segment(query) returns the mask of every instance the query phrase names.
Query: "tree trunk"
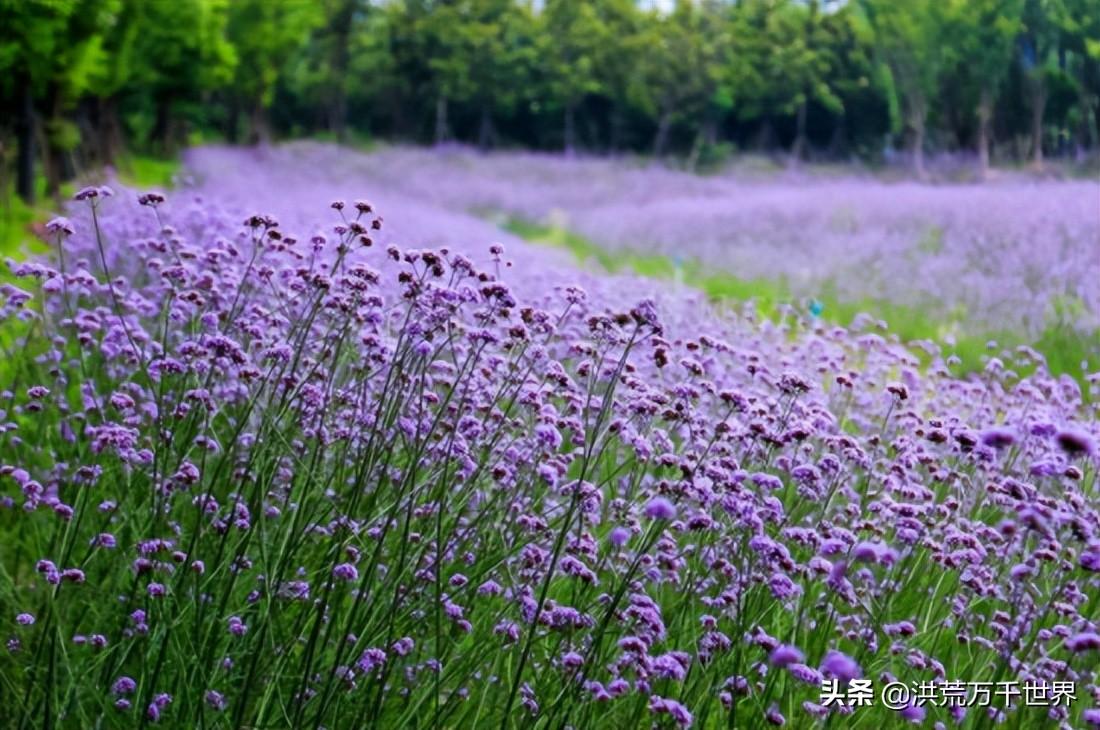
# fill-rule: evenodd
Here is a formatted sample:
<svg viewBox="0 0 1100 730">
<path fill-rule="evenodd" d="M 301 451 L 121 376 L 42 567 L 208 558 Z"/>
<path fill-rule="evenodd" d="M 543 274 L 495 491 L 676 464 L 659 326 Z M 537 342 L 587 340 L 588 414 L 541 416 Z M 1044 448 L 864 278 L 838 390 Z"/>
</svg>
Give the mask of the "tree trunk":
<svg viewBox="0 0 1100 730">
<path fill-rule="evenodd" d="M 155 121 L 151 136 L 159 148 L 160 153 L 164 155 L 170 154 L 172 150 L 170 108 L 170 104 L 167 98 L 157 96 L 155 103 Z"/>
<path fill-rule="evenodd" d="M 41 132 L 44 157 L 44 169 L 46 177 L 46 194 L 53 197 L 59 208 L 62 204 L 60 192 L 61 185 L 64 179 L 64 151 L 59 143 L 60 127 L 62 123 L 60 93 L 56 86 L 51 85 L 47 97 L 46 109 L 49 117 L 42 125 Z"/>
<path fill-rule="evenodd" d="M 1099 153 L 1100 153 L 1100 104 L 1095 104 L 1092 109 L 1093 113 L 1093 121 L 1091 127 L 1090 134 L 1091 148 Z"/>
<path fill-rule="evenodd" d="M 271 138 L 270 128 L 267 117 L 267 112 L 260 101 L 258 101 L 253 104 L 249 122 L 250 129 L 249 138 L 249 143 L 253 145 L 265 145 L 269 143 Z"/>
<path fill-rule="evenodd" d="M 435 144 L 441 144 L 446 141 L 448 137 L 448 123 L 447 119 L 448 113 L 448 102 L 446 96 L 440 95 L 437 99 L 436 104 L 435 127 Z"/>
<path fill-rule="evenodd" d="M 697 167 L 704 148 L 715 146 L 717 139 L 717 124 L 713 113 L 708 112 L 695 138 L 688 160 L 688 169 L 694 172 Z"/>
<path fill-rule="evenodd" d="M 610 119 L 609 142 L 609 153 L 613 155 L 617 153 L 622 143 L 623 125 L 624 127 L 623 115 L 616 104 L 611 111 Z"/>
<path fill-rule="evenodd" d="M 979 176 L 981 180 L 987 180 L 989 171 L 989 149 L 990 141 L 989 129 L 993 108 L 993 93 L 988 89 L 983 89 L 978 108 L 978 140 Z"/>
<path fill-rule="evenodd" d="M 1032 83 L 1032 92 L 1030 96 L 1032 116 L 1031 121 L 1031 146 L 1032 164 L 1037 171 L 1041 171 L 1043 167 L 1043 121 L 1048 94 L 1045 83 L 1040 79 L 1035 79 Z"/>
<path fill-rule="evenodd" d="M 19 113 L 16 121 L 17 147 L 16 193 L 28 204 L 33 204 L 35 200 L 35 176 L 34 172 L 35 154 L 35 119 L 33 97 L 29 81 L 25 77 L 20 80 L 18 93 L 19 97 Z"/>
<path fill-rule="evenodd" d="M 688 157 L 687 166 L 691 172 L 695 172 L 703 149 L 705 135 L 704 131 L 701 127 L 696 134 Z"/>
<path fill-rule="evenodd" d="M 240 118 L 241 114 L 240 103 L 235 93 L 231 94 L 229 99 L 226 117 L 225 134 L 227 142 L 232 145 L 236 145 L 239 141 L 240 131 Z"/>
<path fill-rule="evenodd" d="M 919 180 L 925 180 L 927 177 L 924 160 L 924 145 L 925 129 L 923 120 L 921 120 L 914 130 L 913 145 L 912 153 L 913 157 L 914 173 Z"/>
<path fill-rule="evenodd" d="M 591 116 L 587 116 L 585 119 L 587 131 L 587 145 L 590 147 L 597 147 L 600 139 L 600 127 L 596 119 Z M 582 145 L 586 143 L 582 139 Z"/>
<path fill-rule="evenodd" d="M 575 104 L 571 102 L 566 105 L 564 112 L 563 145 L 565 156 L 573 156 L 575 149 Z"/>
<path fill-rule="evenodd" d="M 59 207 L 62 203 L 60 194 L 63 172 L 61 152 L 54 143 L 54 131 L 49 129 L 50 123 L 46 122 L 40 130 L 43 158 L 43 166 L 46 179 L 46 196 L 52 196 Z"/>
<path fill-rule="evenodd" d="M 920 180 L 927 180 L 924 157 L 924 145 L 926 129 L 926 106 L 923 97 L 913 93 L 909 102 L 908 123 L 912 133 L 912 147 L 911 151 L 914 174 Z"/>
<path fill-rule="evenodd" d="M 102 163 L 108 165 L 114 165 L 117 158 L 122 148 L 122 130 L 118 114 L 117 101 L 114 96 L 99 100 L 99 153 Z"/>
<path fill-rule="evenodd" d="M 355 0 L 345 0 L 338 13 L 334 17 L 331 29 L 335 37 L 332 61 L 332 79 L 329 126 L 339 143 L 345 143 L 347 136 L 347 100 L 345 79 L 349 60 L 349 48 L 351 33 L 351 27 L 355 6 Z"/>
<path fill-rule="evenodd" d="M 667 143 L 671 127 L 671 112 L 668 110 L 663 110 L 660 115 L 656 134 L 653 147 L 653 153 L 654 157 L 659 158 L 663 156 Z"/>
<path fill-rule="evenodd" d="M 1087 159 L 1091 139 L 1092 109 L 1092 103 L 1086 85 L 1082 83 L 1079 87 L 1078 105 L 1081 111 L 1075 139 L 1075 160 L 1079 163 L 1084 163 Z"/>
<path fill-rule="evenodd" d="M 832 133 L 830 137 L 827 154 L 832 159 L 839 157 L 842 151 L 846 146 L 846 134 L 845 117 L 842 115 L 834 124 Z"/>
<path fill-rule="evenodd" d="M 344 81 L 342 76 L 334 82 L 337 88 L 333 102 L 330 123 L 331 128 L 338 143 L 343 144 L 347 141 L 347 104 L 346 93 L 344 89 Z"/>
<path fill-rule="evenodd" d="M 479 126 L 478 139 L 478 146 L 484 150 L 488 149 L 492 144 L 494 136 L 494 132 L 491 108 L 486 104 L 482 106 Z"/>
<path fill-rule="evenodd" d="M 796 116 L 796 134 L 792 145 L 791 154 L 792 162 L 797 166 L 802 160 L 806 143 L 806 129 L 807 103 L 805 100 L 799 105 Z"/>
<path fill-rule="evenodd" d="M 755 138 L 753 145 L 755 149 L 761 152 L 767 152 L 771 151 L 774 131 L 771 119 L 769 117 L 765 117 L 760 124 L 754 136 Z"/>
<path fill-rule="evenodd" d="M 75 112 L 75 122 L 82 141 L 68 157 L 74 167 L 74 177 L 76 170 L 90 169 L 102 166 L 101 151 L 98 143 L 99 137 L 99 99 L 92 97 L 87 97 L 78 102 Z"/>
</svg>

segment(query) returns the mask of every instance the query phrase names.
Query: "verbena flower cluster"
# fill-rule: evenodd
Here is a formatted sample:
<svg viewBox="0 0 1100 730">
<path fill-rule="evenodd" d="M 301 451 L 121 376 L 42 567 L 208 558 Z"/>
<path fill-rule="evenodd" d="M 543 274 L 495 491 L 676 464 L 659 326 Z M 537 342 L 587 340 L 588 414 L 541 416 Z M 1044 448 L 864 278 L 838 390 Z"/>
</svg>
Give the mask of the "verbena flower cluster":
<svg viewBox="0 0 1100 730">
<path fill-rule="evenodd" d="M 634 279 L 586 276 L 535 250 L 473 238 L 425 249 L 395 242 L 375 205 L 351 199 L 313 208 L 318 191 L 278 176 L 254 183 L 255 200 L 287 213 L 286 225 L 262 212 L 239 212 L 227 187 L 223 203 L 89 189 L 79 192 L 71 217 L 49 223 L 53 257 L 11 265 L 17 281 L 0 285 L 0 325 L 5 353 L 0 410 L 0 619 L 3 716 L 26 728 L 47 717 L 64 727 L 575 727 L 580 728 L 813 726 L 867 727 L 902 721 L 1075 727 L 1100 723 L 1100 541 L 1096 393 L 1039 368 L 1022 380 L 1011 362 L 993 358 L 983 374 L 963 381 L 871 330 L 782 326 L 708 308 L 700 298 Z M 1076 682 L 1078 702 L 1048 708 L 826 707 L 819 702 L 822 679 L 921 682 L 1027 680 Z M 211 174 L 207 194 L 228 183 Z"/>
<path fill-rule="evenodd" d="M 981 185 L 965 184 L 926 185 L 829 174 L 792 175 L 744 170 L 704 177 L 652 165 L 602 159 L 567 160 L 555 155 L 510 152 L 485 155 L 461 148 L 440 152 L 396 146 L 360 156 L 317 144 L 301 143 L 271 155 L 264 163 L 297 170 L 297 160 L 307 156 L 327 172 L 354 177 L 454 211 L 498 211 L 536 222 L 553 220 L 603 246 L 635 252 L 655 252 L 703 262 L 744 279 L 784 279 L 796 296 L 814 297 L 828 291 L 855 303 L 870 298 L 918 308 L 973 333 L 1019 331 L 1035 337 L 1050 325 L 1073 328 L 1090 336 L 1100 330 L 1100 259 L 1100 184 L 1087 180 L 1043 181 L 1010 178 Z M 202 149 L 196 156 L 211 165 L 220 152 Z"/>
</svg>

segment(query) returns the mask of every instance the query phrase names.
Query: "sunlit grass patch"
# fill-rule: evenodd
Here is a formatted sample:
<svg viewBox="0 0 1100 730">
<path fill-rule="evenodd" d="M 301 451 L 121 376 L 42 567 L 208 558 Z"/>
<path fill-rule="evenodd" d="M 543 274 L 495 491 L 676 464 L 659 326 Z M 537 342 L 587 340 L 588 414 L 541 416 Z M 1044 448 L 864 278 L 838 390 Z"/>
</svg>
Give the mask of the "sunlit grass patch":
<svg viewBox="0 0 1100 730">
<path fill-rule="evenodd" d="M 119 179 L 125 185 L 137 188 L 149 188 L 154 187 L 163 188 L 172 186 L 180 168 L 180 162 L 173 158 L 168 159 L 139 155 L 128 155 L 119 160 L 117 171 Z"/>
</svg>

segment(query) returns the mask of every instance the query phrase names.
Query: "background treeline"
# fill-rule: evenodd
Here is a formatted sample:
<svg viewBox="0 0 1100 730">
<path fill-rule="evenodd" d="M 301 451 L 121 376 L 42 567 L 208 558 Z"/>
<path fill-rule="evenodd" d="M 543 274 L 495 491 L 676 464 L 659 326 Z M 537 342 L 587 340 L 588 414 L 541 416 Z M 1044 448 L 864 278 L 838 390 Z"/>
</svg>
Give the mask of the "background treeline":
<svg viewBox="0 0 1100 730">
<path fill-rule="evenodd" d="M 278 136 L 380 137 L 423 142 L 457 140 L 481 145 L 681 155 L 693 166 L 738 150 L 782 151 L 793 159 L 907 159 L 921 176 L 928 152 L 966 152 L 983 174 L 991 159 L 1036 162 L 1053 155 L 1080 160 L 1100 149 L 1100 2 L 1093 0 L 702 0 L 660 3 L 618 0 L 0 0 L 0 166 L 23 199 L 33 198 L 38 164 L 49 192 L 83 168 L 112 162 L 123 149 L 167 154 L 198 137 L 250 143 Z"/>
</svg>

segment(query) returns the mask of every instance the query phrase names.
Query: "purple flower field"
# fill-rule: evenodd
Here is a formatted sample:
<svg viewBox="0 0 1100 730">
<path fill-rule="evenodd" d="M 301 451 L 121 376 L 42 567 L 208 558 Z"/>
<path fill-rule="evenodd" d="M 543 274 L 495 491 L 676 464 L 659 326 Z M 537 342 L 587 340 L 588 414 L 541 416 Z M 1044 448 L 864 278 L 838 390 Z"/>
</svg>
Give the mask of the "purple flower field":
<svg viewBox="0 0 1100 730">
<path fill-rule="evenodd" d="M 608 245 L 688 254 L 751 275 L 834 282 L 840 291 L 943 304 L 1031 331 L 1066 291 L 1097 316 L 1095 184 L 1076 182 L 948 188 L 816 181 L 785 188 L 533 156 L 443 156 L 397 149 L 366 155 L 302 144 L 271 150 L 197 149 L 186 159 L 193 183 L 162 195 L 88 187 L 50 227 L 51 255 L 10 265 L 17 279 L 0 287 L 0 637 L 0 716 L 12 727 L 103 728 L 406 728 L 854 727 L 1077 728 L 1100 726 L 1100 376 L 1051 376 L 1034 351 L 1022 347 L 963 380 L 932 343 L 920 354 L 866 327 L 771 321 L 710 305 L 702 294 L 655 280 L 582 272 L 564 252 L 527 245 L 470 213 L 471 208 L 536 217 L 564 209 L 572 227 Z M 862 679 L 957 691 L 960 682 L 1030 683 L 1044 703 L 1000 695 L 985 708 L 967 698 L 862 707 L 827 702 L 822 685 L 853 688 Z M 591 184 L 570 188 L 567 169 Z"/>
<path fill-rule="evenodd" d="M 745 279 L 784 277 L 795 294 L 812 297 L 828 286 L 849 300 L 880 299 L 919 308 L 972 329 L 1023 331 L 1034 337 L 1069 304 L 1076 328 L 1093 335 L 1100 324 L 1100 183 L 1085 180 L 1040 182 L 1022 177 L 984 185 L 962 184 L 926 185 L 910 182 L 882 183 L 871 178 L 777 174 L 698 176 L 629 161 L 575 160 L 531 153 L 482 154 L 457 147 L 446 152 L 398 147 L 360 156 L 305 142 L 273 154 L 276 162 L 294 171 L 306 159 L 332 173 L 456 212 L 493 211 L 536 221 L 554 220 L 606 247 L 696 259 Z M 209 157 L 209 152 L 198 155 L 200 168 Z"/>
</svg>

